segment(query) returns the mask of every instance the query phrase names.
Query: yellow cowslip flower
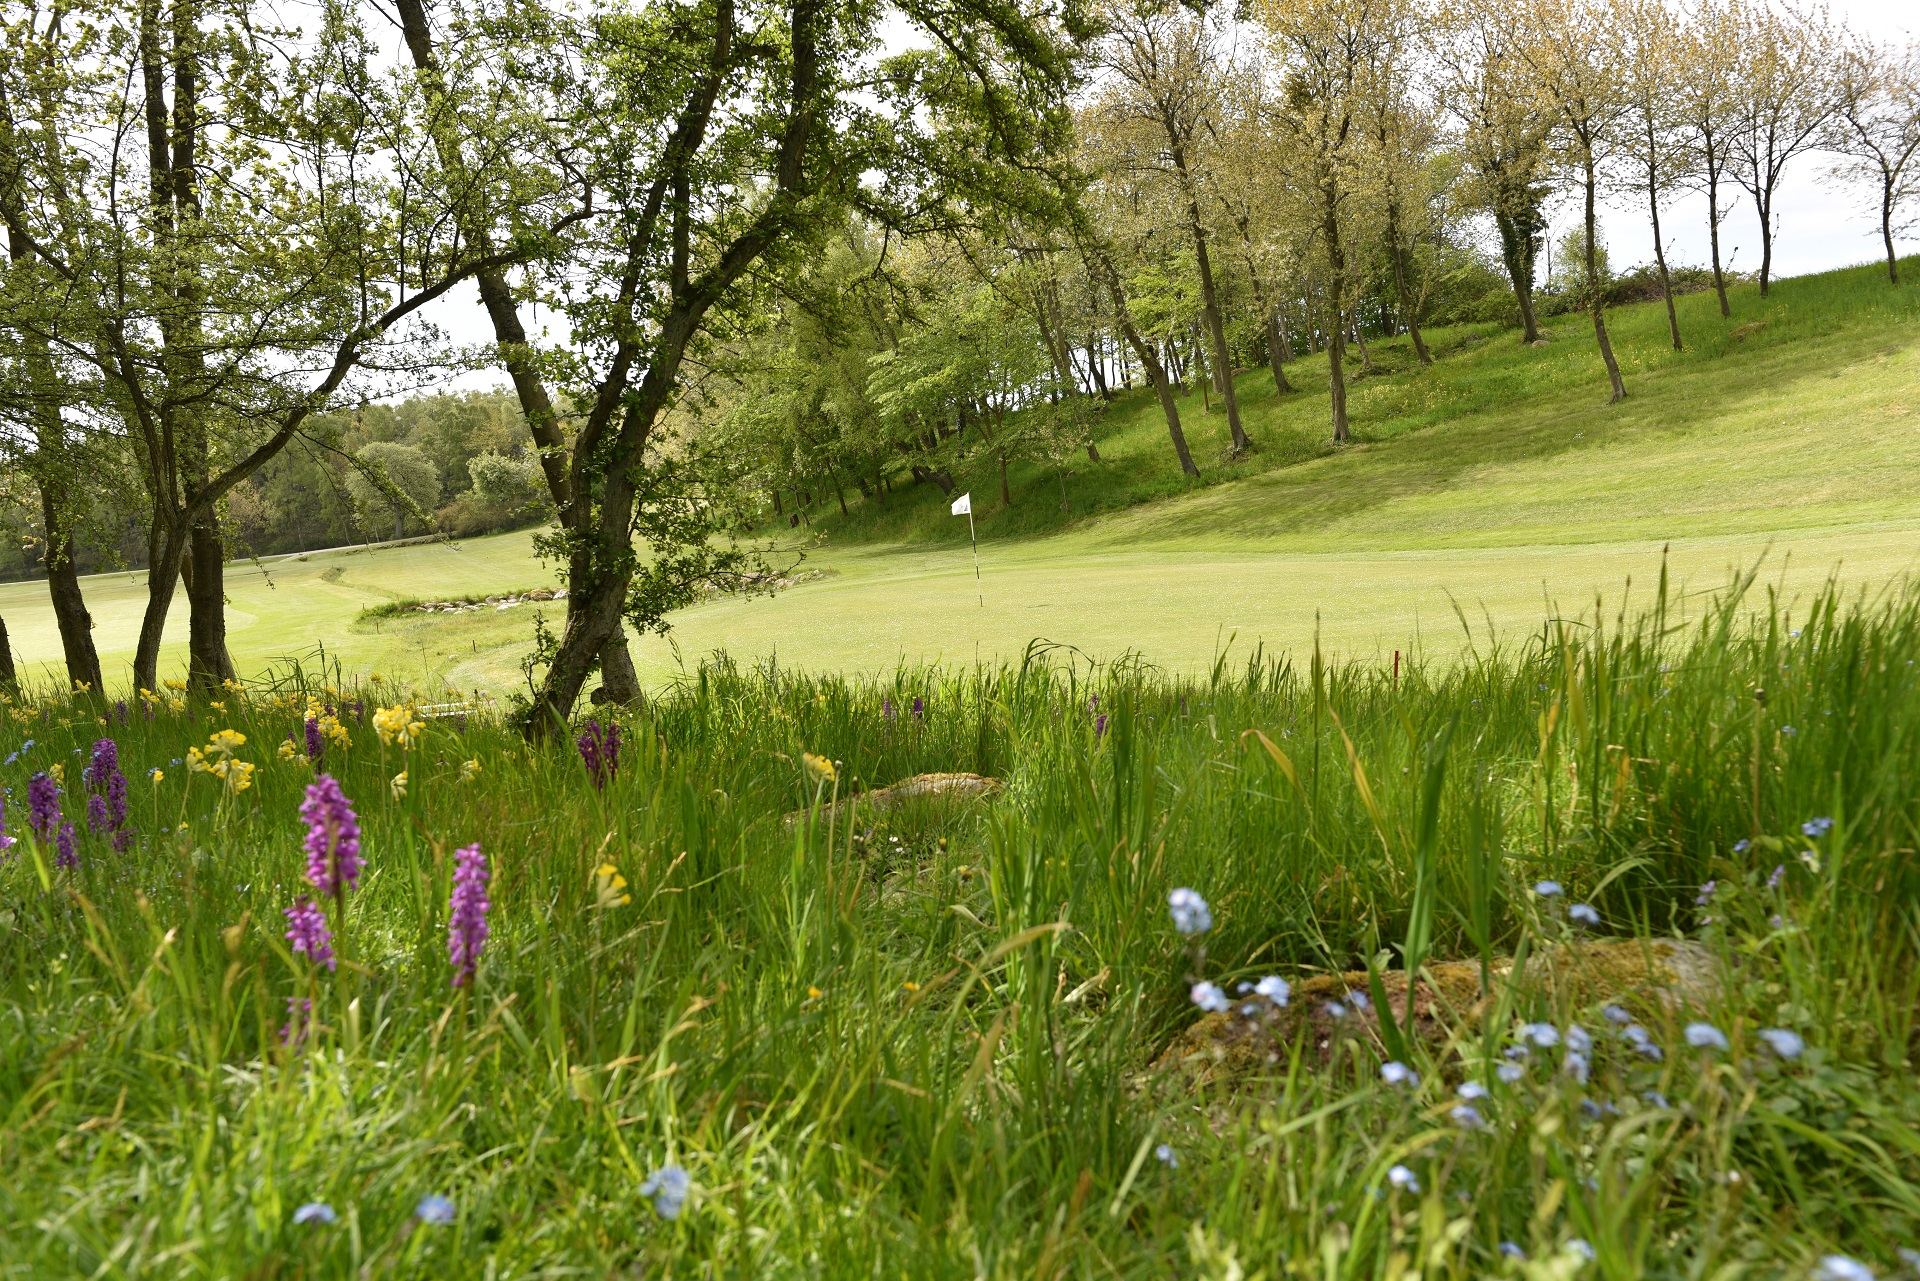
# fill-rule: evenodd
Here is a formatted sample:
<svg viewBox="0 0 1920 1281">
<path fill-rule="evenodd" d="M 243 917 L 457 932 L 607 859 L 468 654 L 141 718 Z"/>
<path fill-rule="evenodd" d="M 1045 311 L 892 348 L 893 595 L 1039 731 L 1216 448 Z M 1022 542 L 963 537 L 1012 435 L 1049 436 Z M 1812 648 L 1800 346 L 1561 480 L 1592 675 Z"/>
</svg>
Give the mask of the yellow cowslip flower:
<svg viewBox="0 0 1920 1281">
<path fill-rule="evenodd" d="M 82 694 L 89 692 L 91 687 L 89 682 L 75 680 L 73 683 L 73 693 Z"/>
<path fill-rule="evenodd" d="M 64 769 L 63 764 L 59 762 L 55 762 L 48 767 L 47 772 L 50 777 L 58 784 L 64 785 Z"/>
<path fill-rule="evenodd" d="M 604 863 L 595 869 L 596 895 L 596 907 L 603 909 L 618 905 L 628 905 L 631 901 L 631 895 L 624 892 L 628 884 L 616 866 L 610 863 Z"/>
<path fill-rule="evenodd" d="M 383 744 L 409 748 L 425 727 L 424 722 L 413 718 L 413 709 L 404 703 L 377 709 L 372 720 Z"/>
<path fill-rule="evenodd" d="M 153 785 L 157 786 L 164 780 L 164 772 L 158 768 L 153 768 L 150 772 L 150 780 Z"/>
<path fill-rule="evenodd" d="M 370 682 L 376 684 L 382 683 L 383 679 L 381 673 L 374 671 L 369 674 Z"/>
<path fill-rule="evenodd" d="M 224 729 L 217 732 L 210 738 L 207 751 L 211 754 L 216 754 L 223 757 L 231 757 L 246 741 L 246 737 L 243 733 L 230 729 Z"/>
<path fill-rule="evenodd" d="M 403 770 L 392 778 L 390 782 L 390 791 L 395 800 L 404 799 L 407 793 L 408 779 L 407 771 Z"/>
<path fill-rule="evenodd" d="M 816 782 L 832 782 L 837 778 L 833 762 L 825 757 L 803 751 L 803 762 L 808 775 Z"/>
<path fill-rule="evenodd" d="M 335 716 L 325 716 L 319 720 L 319 728 L 326 738 L 343 748 L 351 747 L 351 738 L 345 726 Z"/>
<path fill-rule="evenodd" d="M 462 781 L 471 782 L 481 773 L 481 764 L 476 758 L 467 760 L 462 764 L 461 771 Z"/>
<path fill-rule="evenodd" d="M 220 771 L 230 791 L 236 793 L 246 790 L 251 784 L 251 776 L 257 767 L 252 763 L 236 760 L 228 760 L 220 763 L 224 768 Z"/>
<path fill-rule="evenodd" d="M 170 678 L 163 682 L 166 688 L 179 692 L 185 692 L 187 688 L 186 682 Z"/>
<path fill-rule="evenodd" d="M 218 700 L 210 700 L 210 706 L 213 710 L 224 712 L 226 709 L 226 702 Z"/>
<path fill-rule="evenodd" d="M 288 739 L 281 742 L 277 755 L 281 761 L 289 761 L 294 759 L 298 753 L 293 739 Z"/>
<path fill-rule="evenodd" d="M 239 694 L 244 694 L 244 686 L 231 678 L 225 678 L 222 683 L 224 688 L 232 693 Z"/>
<path fill-rule="evenodd" d="M 910 993 L 915 993 L 920 990 L 920 986 L 916 981 L 908 980 L 903 982 L 902 986 L 904 990 Z"/>
<path fill-rule="evenodd" d="M 824 995 L 823 991 L 817 987 L 813 986 L 809 986 L 807 990 L 809 999 L 818 999 Z"/>
</svg>

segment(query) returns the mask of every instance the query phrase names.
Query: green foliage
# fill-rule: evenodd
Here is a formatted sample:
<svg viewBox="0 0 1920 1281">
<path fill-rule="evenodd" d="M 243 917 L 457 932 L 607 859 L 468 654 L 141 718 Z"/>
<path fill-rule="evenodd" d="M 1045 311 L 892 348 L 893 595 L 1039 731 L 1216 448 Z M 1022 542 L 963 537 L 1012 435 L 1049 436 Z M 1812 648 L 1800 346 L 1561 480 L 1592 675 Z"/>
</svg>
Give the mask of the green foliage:
<svg viewBox="0 0 1920 1281">
<path fill-rule="evenodd" d="M 423 450 L 416 447 L 385 442 L 373 442 L 354 452 L 355 466 L 347 475 L 346 485 L 355 502 L 358 521 L 367 532 L 383 535 L 390 529 L 394 538 L 402 537 L 407 516 L 412 516 L 418 523 L 437 505 L 441 492 L 440 473 Z"/>
<path fill-rule="evenodd" d="M 568 742 L 529 749 L 484 708 L 431 719 L 413 747 L 381 746 L 370 718 L 408 692 L 309 672 L 214 703 L 114 710 L 47 697 L 7 716 L 8 785 L 60 763 L 71 815 L 87 793 L 76 749 L 110 733 L 133 784 L 134 845 L 122 854 L 81 826 L 79 870 L 59 870 L 10 805 L 0 959 L 0 1266 L 24 1274 L 508 1275 L 552 1271 L 864 1276 L 912 1257 L 915 1275 L 1164 1275 L 1196 1265 L 1276 1275 L 1293 1259 L 1354 1276 L 1396 1257 L 1436 1277 L 1497 1274 L 1499 1242 L 1517 1241 L 1541 1275 L 1577 1272 L 1574 1238 L 1590 1242 L 1604 1276 L 1745 1268 L 1785 1276 L 1836 1249 L 1889 1269 L 1920 1223 L 1920 1091 L 1913 1086 L 1916 770 L 1920 770 L 1920 596 L 1851 607 L 1830 592 L 1794 614 L 1735 590 L 1686 619 L 1662 598 L 1641 618 L 1558 620 L 1525 643 L 1446 667 L 1296 666 L 1262 654 L 1194 680 L 1048 663 L 846 680 L 716 662 L 628 718 L 618 773 L 598 790 Z M 1540 1054 L 1511 1086 L 1491 1073 L 1508 1038 L 1404 1045 L 1423 1083 L 1409 1094 L 1378 1082 L 1383 1046 L 1356 1035 L 1229 1089 L 1149 1066 L 1193 1016 L 1187 986 L 1359 966 L 1396 939 L 1436 959 L 1564 942 L 1565 913 L 1526 887 L 1549 876 L 1601 912 L 1603 935 L 1698 938 L 1727 976 L 1705 1005 L 1637 1011 L 1667 1055 L 1658 1064 L 1628 1053 L 1587 996 L 1503 988 L 1510 1019 L 1584 1025 L 1597 1041 L 1586 1086 Z M 281 938 L 305 866 L 298 819 L 309 695 L 344 722 L 318 767 L 339 778 L 361 814 L 367 868 L 336 927 L 339 969 L 314 969 Z M 452 849 L 478 840 L 491 862 L 492 930 L 474 987 L 452 989 L 445 942 Z M 850 820 L 831 803 L 857 788 L 951 768 L 1004 777 L 1004 798 L 982 807 L 930 799 Z M 230 726 L 255 772 L 241 791 L 173 762 Z M 679 1220 L 660 1219 L 635 1190 L 668 1162 L 689 1170 L 693 1192 Z M 1195 886 L 1215 908 L 1202 955 L 1170 928 L 1166 894 Z M 1485 1082 L 1484 1130 L 1449 1120 L 1460 1080 Z M 1680 1027 L 1697 1018 L 1725 1031 L 1731 1054 L 1688 1049 Z M 457 1217 L 443 1228 L 412 1217 L 425 1193 L 451 1196 Z M 1760 1028 L 1793 1029 L 1809 1048 L 1791 1061 L 1763 1047 Z M 337 1225 L 291 1223 L 307 1201 L 330 1203 Z M 312 1022 L 286 1038 L 289 999 L 312 1000 Z M 839 762 L 833 782 L 802 768 L 803 751 Z M 1417 1192 L 1387 1182 L 1396 1163 L 1417 1175 Z"/>
</svg>

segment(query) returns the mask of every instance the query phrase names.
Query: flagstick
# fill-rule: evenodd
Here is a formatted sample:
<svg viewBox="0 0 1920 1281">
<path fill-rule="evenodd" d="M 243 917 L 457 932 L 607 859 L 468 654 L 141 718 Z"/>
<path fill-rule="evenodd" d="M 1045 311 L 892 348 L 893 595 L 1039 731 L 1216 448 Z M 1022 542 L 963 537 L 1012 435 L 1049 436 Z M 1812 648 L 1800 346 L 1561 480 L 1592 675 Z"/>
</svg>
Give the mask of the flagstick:
<svg viewBox="0 0 1920 1281">
<path fill-rule="evenodd" d="M 976 580 L 977 592 L 980 606 L 984 609 L 984 601 L 983 588 L 981 584 L 977 542 L 974 527 L 973 517 L 970 504 L 968 509 L 970 538 L 972 542 L 976 569 Z"/>
</svg>

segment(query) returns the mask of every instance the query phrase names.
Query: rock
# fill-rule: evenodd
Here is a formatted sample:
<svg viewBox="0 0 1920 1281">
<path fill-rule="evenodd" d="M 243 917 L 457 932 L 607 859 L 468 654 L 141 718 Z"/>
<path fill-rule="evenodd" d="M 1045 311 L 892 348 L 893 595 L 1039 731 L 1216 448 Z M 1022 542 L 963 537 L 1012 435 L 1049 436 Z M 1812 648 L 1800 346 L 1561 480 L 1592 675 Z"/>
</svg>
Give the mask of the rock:
<svg viewBox="0 0 1920 1281">
<path fill-rule="evenodd" d="M 1535 349 L 1543 349 L 1547 348 L 1552 344 L 1544 337 L 1531 342 L 1530 346 Z"/>
<path fill-rule="evenodd" d="M 527 593 L 527 599 L 538 601 L 546 601 L 554 598 L 554 592 L 548 589 L 540 588 L 531 591 Z"/>
<path fill-rule="evenodd" d="M 843 797 L 835 804 L 821 807 L 820 817 L 846 813 L 863 806 L 881 810 L 894 808 L 907 801 L 922 798 L 979 799 L 997 794 L 1004 787 L 1001 780 L 971 773 L 957 772 L 920 774 L 885 787 L 873 789 L 850 797 Z M 785 820 L 790 823 L 803 819 L 808 811 L 798 810 L 786 815 Z"/>
<path fill-rule="evenodd" d="M 1228 1079 L 1261 1071 L 1286 1062 L 1295 1043 L 1305 1039 L 1305 1058 L 1325 1066 L 1341 1038 L 1358 1036 L 1377 1044 L 1380 1030 L 1365 971 L 1314 977 L 1294 984 L 1288 1005 L 1280 1008 L 1254 993 L 1234 997 L 1229 1011 L 1206 1014 L 1189 1026 L 1160 1057 L 1155 1066 Z M 1708 1002 L 1720 989 L 1717 959 L 1705 946 L 1684 939 L 1589 941 L 1550 948 L 1529 958 L 1523 982 L 1578 1007 L 1609 1000 L 1639 1010 Z M 1480 964 L 1476 961 L 1441 961 L 1425 967 L 1433 982 L 1421 984 L 1415 995 L 1411 1035 L 1437 1050 L 1457 1030 L 1472 1028 L 1493 1004 L 1480 996 Z M 1380 976 L 1397 1024 L 1406 1032 L 1407 975 L 1397 970 Z M 1511 977 L 1512 958 L 1496 958 L 1491 971 L 1496 986 Z M 1331 1012 L 1333 1002 L 1347 1008 L 1343 1018 Z M 1358 992 L 1367 1008 L 1350 998 Z"/>
</svg>

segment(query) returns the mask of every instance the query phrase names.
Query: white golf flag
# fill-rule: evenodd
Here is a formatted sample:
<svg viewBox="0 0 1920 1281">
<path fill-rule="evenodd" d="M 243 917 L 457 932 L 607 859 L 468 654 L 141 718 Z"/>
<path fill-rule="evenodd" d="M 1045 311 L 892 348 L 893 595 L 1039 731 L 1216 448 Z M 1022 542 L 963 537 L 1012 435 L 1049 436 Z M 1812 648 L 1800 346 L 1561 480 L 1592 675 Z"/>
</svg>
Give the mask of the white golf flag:
<svg viewBox="0 0 1920 1281">
<path fill-rule="evenodd" d="M 951 512 L 954 516 L 971 513 L 970 492 L 963 494 L 951 504 Z"/>
</svg>

